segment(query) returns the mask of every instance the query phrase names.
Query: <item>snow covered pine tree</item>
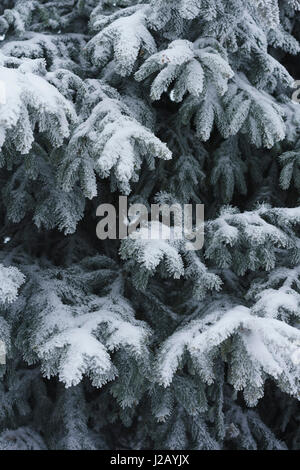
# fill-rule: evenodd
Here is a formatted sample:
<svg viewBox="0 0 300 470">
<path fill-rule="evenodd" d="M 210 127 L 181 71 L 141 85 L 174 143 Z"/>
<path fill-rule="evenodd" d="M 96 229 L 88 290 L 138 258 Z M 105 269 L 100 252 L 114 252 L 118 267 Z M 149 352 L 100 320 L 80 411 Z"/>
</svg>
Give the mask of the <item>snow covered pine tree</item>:
<svg viewBox="0 0 300 470">
<path fill-rule="evenodd" d="M 300 49 L 300 0 L 0 0 L 0 161 L 1 167 L 0 338 L 3 348 L 0 367 L 0 449 L 300 449 L 299 423 L 300 311 L 300 105 L 291 99 Z M 99 241 L 96 236 L 96 207 L 102 203 L 117 203 L 119 195 L 128 195 L 130 203 L 176 202 L 205 205 L 206 225 L 204 249 L 189 252 L 183 242 L 129 239 Z"/>
</svg>

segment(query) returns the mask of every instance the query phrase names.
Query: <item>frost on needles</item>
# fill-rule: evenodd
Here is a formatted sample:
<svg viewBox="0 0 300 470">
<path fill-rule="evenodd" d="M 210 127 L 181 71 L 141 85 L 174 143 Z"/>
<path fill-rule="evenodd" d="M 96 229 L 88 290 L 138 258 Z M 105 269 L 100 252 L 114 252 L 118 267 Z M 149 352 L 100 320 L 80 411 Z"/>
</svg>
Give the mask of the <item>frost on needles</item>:
<svg viewBox="0 0 300 470">
<path fill-rule="evenodd" d="M 87 0 L 2 0 L 0 8 L 0 92 L 0 161 L 1 202 L 0 299 L 0 449 L 299 449 L 300 347 L 299 317 L 300 307 L 300 107 L 291 100 L 300 45 L 300 2 L 296 0 Z M 116 204 L 119 195 L 127 195 L 130 203 L 204 204 L 206 220 L 204 249 L 188 252 L 185 240 L 97 240 L 95 209 L 101 202 Z"/>
</svg>

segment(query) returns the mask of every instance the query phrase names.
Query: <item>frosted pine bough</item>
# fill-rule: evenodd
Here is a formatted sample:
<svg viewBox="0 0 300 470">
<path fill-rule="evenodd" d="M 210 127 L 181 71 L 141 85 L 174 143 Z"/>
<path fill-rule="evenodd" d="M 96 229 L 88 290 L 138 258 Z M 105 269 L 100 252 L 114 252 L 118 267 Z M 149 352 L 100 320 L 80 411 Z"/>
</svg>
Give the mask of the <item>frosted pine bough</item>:
<svg viewBox="0 0 300 470">
<path fill-rule="evenodd" d="M 291 101 L 299 46 L 299 1 L 160 0 L 141 2 L 134 0 L 47 1 L 5 0 L 0 5 L 0 79 L 7 94 L 0 104 L 1 247 L 0 254 L 0 339 L 5 345 L 5 364 L 0 364 L 0 449 L 299 449 L 299 315 L 300 309 L 299 106 Z M 119 195 L 129 195 L 129 203 L 205 204 L 206 219 L 205 245 L 199 253 L 186 251 L 185 242 L 101 241 L 96 238 L 96 208 L 101 202 L 114 204 Z"/>
</svg>

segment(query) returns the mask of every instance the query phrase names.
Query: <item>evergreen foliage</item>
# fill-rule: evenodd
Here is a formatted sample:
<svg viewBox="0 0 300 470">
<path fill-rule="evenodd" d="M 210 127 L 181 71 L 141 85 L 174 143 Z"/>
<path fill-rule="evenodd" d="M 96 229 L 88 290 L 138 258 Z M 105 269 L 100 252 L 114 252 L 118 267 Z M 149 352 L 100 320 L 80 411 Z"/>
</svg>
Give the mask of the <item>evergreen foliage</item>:
<svg viewBox="0 0 300 470">
<path fill-rule="evenodd" d="M 0 7 L 0 222 L 0 340 L 5 346 L 5 364 L 0 363 L 0 449 L 206 449 L 299 449 L 300 349 L 299 315 L 300 311 L 300 107 L 291 99 L 300 45 L 300 0 L 2 0 Z M 200 251 L 190 251 L 185 240 L 144 240 L 139 237 L 99 241 L 96 236 L 96 208 L 101 202 L 116 204 L 120 195 L 128 195 L 130 203 L 160 203 L 205 204 L 205 246 Z"/>
</svg>

